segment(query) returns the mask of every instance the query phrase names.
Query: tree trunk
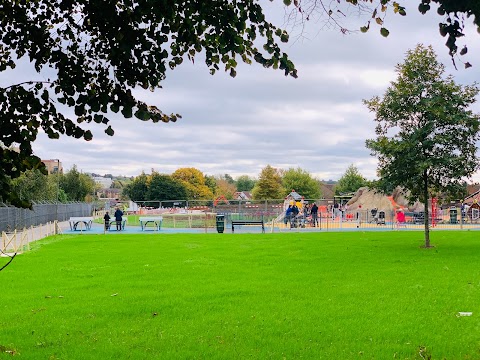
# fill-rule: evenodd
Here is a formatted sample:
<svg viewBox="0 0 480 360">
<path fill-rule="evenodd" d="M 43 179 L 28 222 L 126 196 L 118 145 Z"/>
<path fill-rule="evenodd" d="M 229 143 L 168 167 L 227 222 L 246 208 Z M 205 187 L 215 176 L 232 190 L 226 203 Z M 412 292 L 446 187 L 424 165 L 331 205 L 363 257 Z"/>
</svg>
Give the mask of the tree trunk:
<svg viewBox="0 0 480 360">
<path fill-rule="evenodd" d="M 425 240 L 425 248 L 430 248 L 429 225 L 429 214 L 428 201 L 429 197 L 428 186 L 428 177 L 426 169 L 423 174 L 423 201 L 425 205 L 424 214 L 424 218 Z"/>
</svg>

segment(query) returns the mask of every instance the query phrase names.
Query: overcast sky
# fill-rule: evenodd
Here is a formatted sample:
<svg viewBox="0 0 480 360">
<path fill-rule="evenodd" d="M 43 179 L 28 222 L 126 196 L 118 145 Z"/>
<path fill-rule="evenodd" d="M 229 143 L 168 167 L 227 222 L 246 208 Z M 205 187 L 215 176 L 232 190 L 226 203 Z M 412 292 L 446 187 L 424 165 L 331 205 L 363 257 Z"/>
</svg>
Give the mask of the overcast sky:
<svg viewBox="0 0 480 360">
<path fill-rule="evenodd" d="M 169 74 L 162 88 L 155 91 L 135 91 L 137 96 L 151 105 L 156 105 L 166 113 L 179 113 L 184 117 L 176 123 L 153 123 L 113 116 L 111 124 L 115 131 L 114 137 L 107 136 L 100 125 L 94 125 L 94 140 L 87 142 L 64 137 L 59 140 L 50 140 L 42 133 L 34 145 L 35 153 L 43 159 L 60 159 L 65 169 L 70 169 L 75 163 L 82 172 L 134 176 L 143 171 L 150 173 L 152 168 L 162 173 L 171 173 L 180 167 L 194 167 L 209 175 L 229 174 L 235 177 L 244 174 L 256 177 L 267 164 L 280 168 L 300 167 L 321 180 L 338 179 L 352 163 L 366 177 L 373 180 L 376 175 L 376 161 L 365 147 L 365 140 L 374 137 L 373 115 L 367 111 L 361 100 L 382 95 L 391 81 L 395 79 L 394 66 L 404 60 L 405 52 L 420 43 L 433 46 L 439 58 L 458 82 L 465 84 L 480 80 L 479 35 L 472 32 L 467 38 L 469 49 L 469 60 L 474 67 L 466 71 L 460 62 L 458 71 L 453 68 L 443 39 L 438 32 L 438 23 L 441 19 L 433 9 L 428 15 L 418 14 L 418 1 L 410 1 L 406 17 L 388 14 L 386 26 L 391 31 L 388 39 L 379 35 L 379 27 L 372 25 L 370 32 L 344 35 L 336 29 L 325 28 L 322 20 L 313 20 L 306 24 L 301 37 L 299 27 L 290 30 L 291 40 L 284 48 L 298 69 L 299 79 L 286 78 L 282 72 L 264 68 L 257 64 L 239 66 L 235 79 L 222 72 L 211 76 L 199 57 L 194 65 L 188 61 Z M 275 24 L 282 25 L 286 15 L 280 1 L 266 2 L 267 12 Z M 354 29 L 364 25 L 362 20 L 355 18 Z"/>
</svg>

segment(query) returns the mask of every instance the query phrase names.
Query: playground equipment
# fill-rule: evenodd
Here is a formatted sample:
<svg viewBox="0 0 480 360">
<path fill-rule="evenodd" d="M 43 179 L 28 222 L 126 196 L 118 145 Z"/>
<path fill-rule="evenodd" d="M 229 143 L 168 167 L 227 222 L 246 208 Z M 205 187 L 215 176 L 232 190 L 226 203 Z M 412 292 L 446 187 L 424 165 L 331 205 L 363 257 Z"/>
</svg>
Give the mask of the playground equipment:
<svg viewBox="0 0 480 360">
<path fill-rule="evenodd" d="M 216 205 L 221 201 L 222 201 L 226 204 L 228 205 L 230 204 L 228 200 L 226 199 L 224 195 L 221 195 L 217 197 L 214 201 L 214 206 L 218 206 Z"/>
</svg>

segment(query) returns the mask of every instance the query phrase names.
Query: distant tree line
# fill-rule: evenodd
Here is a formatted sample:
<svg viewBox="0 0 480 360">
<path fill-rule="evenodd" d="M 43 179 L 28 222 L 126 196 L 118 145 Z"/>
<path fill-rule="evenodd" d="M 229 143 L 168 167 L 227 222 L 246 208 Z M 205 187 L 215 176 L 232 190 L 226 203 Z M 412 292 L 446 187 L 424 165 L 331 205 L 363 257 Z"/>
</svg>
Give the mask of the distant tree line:
<svg viewBox="0 0 480 360">
<path fill-rule="evenodd" d="M 26 203 L 32 201 L 36 202 L 43 201 L 55 202 L 82 201 L 90 201 L 95 197 L 96 184 L 88 174 L 80 173 L 75 165 L 72 169 L 65 173 L 57 173 L 46 175 L 37 169 L 24 171 L 19 177 L 11 180 L 11 188 L 16 194 L 19 200 Z"/>
<path fill-rule="evenodd" d="M 294 190 L 307 199 L 317 199 L 322 197 L 321 189 L 322 181 L 313 177 L 308 171 L 300 168 L 279 169 L 268 165 L 260 171 L 258 180 L 247 175 L 242 175 L 235 179 L 229 174 L 214 176 L 205 175 L 200 170 L 193 168 L 181 168 L 170 174 L 161 174 L 155 171 L 150 174 L 143 173 L 133 179 L 130 183 L 123 187 L 122 195 L 126 198 L 136 201 L 168 201 L 185 199 L 190 200 L 210 200 L 222 196 L 228 200 L 235 199 L 235 192 L 250 192 L 254 200 L 275 199 L 282 199 Z M 352 164 L 341 179 L 340 192 L 355 192 L 359 187 L 369 185 L 367 181 Z"/>
</svg>

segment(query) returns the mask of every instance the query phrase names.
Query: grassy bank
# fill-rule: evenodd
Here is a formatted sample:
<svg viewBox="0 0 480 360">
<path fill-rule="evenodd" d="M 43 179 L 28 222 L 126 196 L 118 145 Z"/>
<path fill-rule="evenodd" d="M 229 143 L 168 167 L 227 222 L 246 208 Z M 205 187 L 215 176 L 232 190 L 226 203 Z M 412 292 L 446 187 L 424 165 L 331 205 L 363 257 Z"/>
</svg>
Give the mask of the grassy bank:
<svg viewBox="0 0 480 360">
<path fill-rule="evenodd" d="M 90 235 L 50 238 L 30 252 L 20 256 L 0 274 L 2 314 L 0 318 L 0 358 L 49 359 L 297 359 L 428 359 L 480 359 L 479 317 L 480 313 L 480 243 L 476 232 L 436 232 L 431 235 L 435 249 L 421 249 L 423 234 L 414 232 L 366 233 L 254 234 Z M 472 317 L 458 317 L 458 312 L 473 311 Z"/>
</svg>

